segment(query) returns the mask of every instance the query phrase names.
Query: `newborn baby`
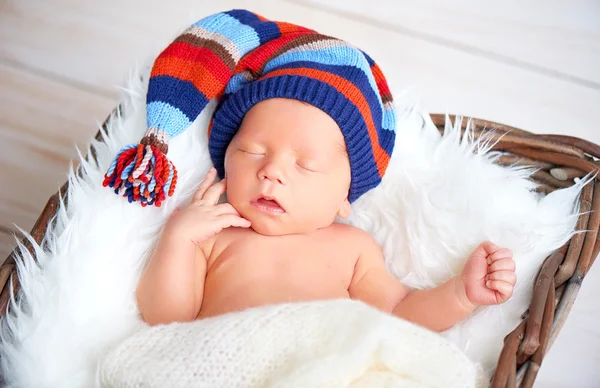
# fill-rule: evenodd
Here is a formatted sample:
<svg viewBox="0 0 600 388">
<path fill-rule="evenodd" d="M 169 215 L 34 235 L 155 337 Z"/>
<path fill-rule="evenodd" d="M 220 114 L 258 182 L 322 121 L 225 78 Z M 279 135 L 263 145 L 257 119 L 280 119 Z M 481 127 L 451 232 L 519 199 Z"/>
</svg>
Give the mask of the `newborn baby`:
<svg viewBox="0 0 600 388">
<path fill-rule="evenodd" d="M 148 129 L 138 145 L 125 146 L 109 168 L 103 184 L 129 200 L 147 206 L 159 206 L 176 190 L 177 170 L 167 157 L 170 140 L 188 129 L 212 99 L 218 101 L 208 131 L 208 148 L 215 170 L 209 171 L 189 206 L 175 212 L 164 227 L 157 246 L 138 284 L 137 299 L 143 319 L 151 325 L 204 318 L 268 304 L 338 298 L 354 298 L 434 330 L 446 330 L 480 305 L 503 303 L 510 297 L 515 283 L 515 267 L 511 252 L 486 241 L 471 254 L 461 274 L 435 289 L 410 292 L 385 270 L 382 251 L 370 235 L 359 229 L 335 222 L 336 217 L 348 217 L 352 203 L 381 182 L 391 157 L 395 141 L 396 121 L 392 96 L 382 70 L 365 52 L 344 41 L 289 23 L 272 21 L 246 10 L 232 10 L 204 18 L 183 32 L 155 60 L 149 80 L 146 106 Z M 219 197 L 227 191 L 228 203 L 218 204 Z M 223 180 L 214 184 L 218 174 Z"/>
<path fill-rule="evenodd" d="M 335 222 L 336 216 L 347 217 L 350 213 L 348 194 L 350 183 L 350 166 L 342 133 L 334 120 L 316 107 L 290 99 L 269 99 L 255 105 L 246 115 L 239 130 L 227 148 L 225 160 L 225 179 L 213 185 L 217 171 L 210 169 L 188 208 L 175 212 L 166 225 L 157 248 L 139 283 L 138 299 L 143 319 L 151 325 L 179 321 L 189 321 L 268 304 L 338 298 L 359 299 L 380 309 L 437 331 L 447 329 L 466 316 L 478 306 L 501 303 L 510 298 L 515 281 L 515 265 L 510 251 L 488 242 L 482 244 L 472 253 L 461 274 L 435 289 L 410 292 L 385 269 L 382 251 L 369 234 L 357 228 Z M 216 204 L 226 189 L 229 203 Z"/>
</svg>

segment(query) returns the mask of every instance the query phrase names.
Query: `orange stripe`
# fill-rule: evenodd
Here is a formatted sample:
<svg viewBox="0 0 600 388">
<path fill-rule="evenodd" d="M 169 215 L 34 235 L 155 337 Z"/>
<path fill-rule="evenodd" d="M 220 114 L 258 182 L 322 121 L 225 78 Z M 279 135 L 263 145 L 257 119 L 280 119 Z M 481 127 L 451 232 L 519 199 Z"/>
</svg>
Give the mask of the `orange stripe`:
<svg viewBox="0 0 600 388">
<path fill-rule="evenodd" d="M 379 143 L 376 127 L 373 121 L 369 105 L 365 98 L 357 87 L 349 81 L 337 75 L 320 70 L 309 68 L 296 68 L 292 69 L 283 69 L 272 71 L 260 79 L 265 79 L 277 76 L 286 75 L 298 75 L 316 79 L 333 87 L 344 96 L 358 108 L 366 124 L 369 136 L 372 146 L 374 159 L 380 176 L 383 176 L 386 168 L 389 163 L 389 155 L 381 147 Z"/>
<path fill-rule="evenodd" d="M 304 33 L 315 32 L 305 27 L 304 27 L 285 22 L 275 22 L 277 25 L 282 35 L 289 33 L 306 32 Z"/>
<path fill-rule="evenodd" d="M 203 65 L 195 61 L 187 61 L 180 58 L 173 57 L 159 58 L 154 63 L 151 77 L 165 75 L 171 76 L 183 81 L 189 81 L 210 100 L 216 96 L 222 94 L 226 87 L 214 76 L 212 72 Z M 182 69 L 176 75 L 174 69 Z M 190 69 L 194 69 L 193 73 Z"/>
</svg>

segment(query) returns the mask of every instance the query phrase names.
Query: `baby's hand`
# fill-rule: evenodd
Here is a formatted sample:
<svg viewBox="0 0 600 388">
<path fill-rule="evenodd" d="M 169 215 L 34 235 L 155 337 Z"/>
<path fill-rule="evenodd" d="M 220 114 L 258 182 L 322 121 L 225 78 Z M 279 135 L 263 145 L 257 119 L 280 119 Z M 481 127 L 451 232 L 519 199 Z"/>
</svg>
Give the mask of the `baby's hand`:
<svg viewBox="0 0 600 388">
<path fill-rule="evenodd" d="M 227 203 L 216 205 L 220 197 L 226 190 L 226 183 L 225 179 L 213 185 L 216 175 L 216 171 L 213 167 L 207 173 L 194 196 L 191 204 L 186 208 L 182 210 L 177 209 L 171 216 L 165 227 L 165 232 L 184 238 L 190 239 L 193 243 L 198 244 L 212 236 L 218 233 L 223 229 L 233 226 L 238 227 L 249 227 L 251 222 L 243 218 L 231 204 Z"/>
<path fill-rule="evenodd" d="M 514 286 L 516 282 L 515 268 L 515 264 L 511 250 L 505 248 L 501 248 L 490 242 L 484 242 L 471 254 L 460 276 L 464 285 L 464 289 L 468 299 L 474 306 L 500 304 L 506 302 L 512 295 Z"/>
</svg>

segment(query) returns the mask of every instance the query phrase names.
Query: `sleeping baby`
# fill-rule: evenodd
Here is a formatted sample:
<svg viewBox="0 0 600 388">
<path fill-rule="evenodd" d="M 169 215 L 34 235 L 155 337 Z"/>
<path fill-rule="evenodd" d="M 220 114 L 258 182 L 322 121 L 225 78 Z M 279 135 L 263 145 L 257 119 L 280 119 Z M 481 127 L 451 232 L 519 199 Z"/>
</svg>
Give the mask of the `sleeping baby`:
<svg viewBox="0 0 600 388">
<path fill-rule="evenodd" d="M 214 168 L 208 171 L 188 207 L 175 210 L 163 229 L 157 245 L 141 277 L 136 294 L 142 318 L 151 325 L 191 321 L 270 304 L 342 298 L 352 298 L 435 331 L 446 330 L 470 314 L 477 306 L 503 303 L 510 298 L 516 279 L 511 251 L 486 241 L 473 251 L 460 274 L 434 289 L 410 291 L 386 271 L 382 250 L 367 232 L 337 221 L 350 215 L 352 203 L 381 182 L 391 157 L 395 139 L 396 122 L 391 94 L 381 69 L 366 53 L 343 41 L 293 24 L 270 21 L 249 11 L 235 10 L 206 17 L 183 32 L 157 57 L 150 76 L 147 100 L 148 130 L 139 145 L 124 149 L 106 175 L 105 184 L 134 202 L 160 206 L 174 190 L 178 173 L 167 157 L 169 140 L 189 128 L 211 99 L 218 100 L 208 131 L 208 149 Z M 218 201 L 225 192 L 227 203 Z"/>
<path fill-rule="evenodd" d="M 293 100 L 276 98 L 262 101 L 250 109 L 225 153 L 225 179 L 214 185 L 215 169 L 209 171 L 188 207 L 176 212 L 166 224 L 156 250 L 140 281 L 138 299 L 143 319 L 151 325 L 179 321 L 189 321 L 268 304 L 338 298 L 359 299 L 382 310 L 437 331 L 447 329 L 470 313 L 479 305 L 502 303 L 510 297 L 515 280 L 514 267 L 511 252 L 488 242 L 483 243 L 472 253 L 462 273 L 439 287 L 429 290 L 410 292 L 385 269 L 382 251 L 369 234 L 355 227 L 335 222 L 336 216 L 347 217 L 351 211 L 347 196 L 352 176 L 342 133 L 334 120 L 316 107 Z M 226 190 L 229 203 L 217 204 L 220 196 Z"/>
</svg>

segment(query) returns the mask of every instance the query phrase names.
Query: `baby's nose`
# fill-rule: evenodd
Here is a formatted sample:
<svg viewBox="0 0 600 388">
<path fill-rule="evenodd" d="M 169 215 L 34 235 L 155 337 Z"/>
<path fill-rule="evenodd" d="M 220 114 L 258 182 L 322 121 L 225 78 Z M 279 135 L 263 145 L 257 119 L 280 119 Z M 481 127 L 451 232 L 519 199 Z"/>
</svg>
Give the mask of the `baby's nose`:
<svg viewBox="0 0 600 388">
<path fill-rule="evenodd" d="M 285 172 L 283 167 L 276 163 L 271 163 L 266 164 L 259 172 L 258 176 L 260 180 L 268 180 L 282 184 L 285 184 L 287 180 Z"/>
</svg>

